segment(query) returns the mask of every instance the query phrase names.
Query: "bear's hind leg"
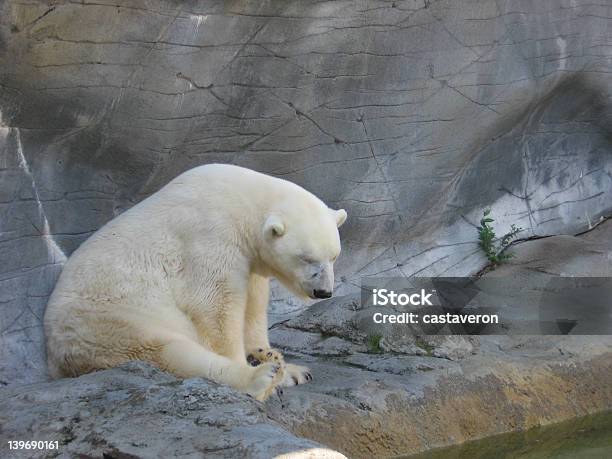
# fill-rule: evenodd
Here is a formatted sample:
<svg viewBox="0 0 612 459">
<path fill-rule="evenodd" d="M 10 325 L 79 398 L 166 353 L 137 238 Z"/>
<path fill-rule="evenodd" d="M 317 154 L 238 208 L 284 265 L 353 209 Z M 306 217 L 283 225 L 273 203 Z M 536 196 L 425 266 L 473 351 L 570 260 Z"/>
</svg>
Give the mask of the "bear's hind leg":
<svg viewBox="0 0 612 459">
<path fill-rule="evenodd" d="M 203 377 L 223 384 L 227 384 L 260 400 L 266 400 L 272 393 L 281 380 L 279 373 L 281 369 L 280 365 L 269 363 L 255 367 L 233 361 L 226 357 L 216 354 L 197 343 L 188 339 L 175 339 L 164 344 L 161 350 L 159 364 L 165 369 L 181 377 Z"/>
</svg>

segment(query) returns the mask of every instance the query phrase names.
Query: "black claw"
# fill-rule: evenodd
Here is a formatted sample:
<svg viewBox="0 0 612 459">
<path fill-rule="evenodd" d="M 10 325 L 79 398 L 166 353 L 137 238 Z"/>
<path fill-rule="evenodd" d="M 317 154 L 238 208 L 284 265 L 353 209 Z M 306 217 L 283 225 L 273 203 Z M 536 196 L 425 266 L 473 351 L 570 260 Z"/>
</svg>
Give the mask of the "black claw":
<svg viewBox="0 0 612 459">
<path fill-rule="evenodd" d="M 298 385 L 299 383 L 298 379 L 294 376 L 292 376 L 293 382 L 294 380 L 294 385 Z"/>
<path fill-rule="evenodd" d="M 277 386 L 276 389 L 276 391 L 279 396 L 283 395 L 284 391 L 283 390 L 280 386 Z"/>
<path fill-rule="evenodd" d="M 311 379 L 312 381 L 312 375 L 309 373 L 306 374 L 306 379 L 310 381 Z"/>
<path fill-rule="evenodd" d="M 267 357 L 272 357 L 272 352 L 268 352 L 267 355 Z"/>
</svg>

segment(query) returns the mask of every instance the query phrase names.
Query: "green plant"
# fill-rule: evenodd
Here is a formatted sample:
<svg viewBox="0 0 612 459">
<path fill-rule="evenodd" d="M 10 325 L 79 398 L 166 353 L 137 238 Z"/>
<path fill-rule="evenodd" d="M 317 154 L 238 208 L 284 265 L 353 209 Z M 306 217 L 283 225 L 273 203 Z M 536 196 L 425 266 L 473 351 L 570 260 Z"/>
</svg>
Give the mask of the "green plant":
<svg viewBox="0 0 612 459">
<path fill-rule="evenodd" d="M 431 356 L 433 353 L 434 347 L 426 341 L 421 337 L 416 335 L 415 340 L 415 345 L 425 351 L 425 352 L 427 356 Z"/>
<path fill-rule="evenodd" d="M 512 224 L 509 232 L 504 235 L 500 240 L 496 239 L 496 235 L 494 230 L 490 224 L 495 220 L 490 216 L 491 209 L 486 209 L 480 222 L 480 226 L 477 228 L 479 241 L 479 245 L 492 265 L 498 265 L 512 257 L 513 254 L 504 252 L 507 248 L 516 237 L 523 229 Z"/>
<path fill-rule="evenodd" d="M 367 336 L 367 345 L 370 353 L 382 353 L 383 351 L 382 347 L 381 347 L 380 343 L 382 339 L 382 335 L 376 334 L 372 334 Z"/>
</svg>

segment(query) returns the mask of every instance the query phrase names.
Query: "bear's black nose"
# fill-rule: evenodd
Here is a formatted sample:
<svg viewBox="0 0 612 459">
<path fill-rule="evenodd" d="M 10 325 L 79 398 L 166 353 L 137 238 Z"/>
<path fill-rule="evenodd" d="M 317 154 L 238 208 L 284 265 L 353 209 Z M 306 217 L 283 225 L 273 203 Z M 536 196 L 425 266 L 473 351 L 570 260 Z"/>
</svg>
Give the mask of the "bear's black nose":
<svg viewBox="0 0 612 459">
<path fill-rule="evenodd" d="M 327 290 L 321 290 L 315 289 L 313 292 L 315 298 L 323 299 L 328 298 L 329 298 L 332 296 L 332 292 Z"/>
</svg>

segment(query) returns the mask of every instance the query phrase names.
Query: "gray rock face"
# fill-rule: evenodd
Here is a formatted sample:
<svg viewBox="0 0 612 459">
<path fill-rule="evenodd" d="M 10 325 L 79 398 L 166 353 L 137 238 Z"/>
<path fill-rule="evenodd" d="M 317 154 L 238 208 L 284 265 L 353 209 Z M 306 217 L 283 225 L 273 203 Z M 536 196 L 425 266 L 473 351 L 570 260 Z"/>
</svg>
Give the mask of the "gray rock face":
<svg viewBox="0 0 612 459">
<path fill-rule="evenodd" d="M 272 344 L 282 349 L 288 361 L 309 365 L 315 380 L 307 384 L 286 389 L 282 398 L 271 397 L 264 405 L 225 387 L 198 378 L 182 381 L 139 362 L 73 379 L 13 386 L 0 389 L 0 443 L 14 438 L 59 440 L 61 457 L 82 455 L 114 457 L 271 457 L 285 453 L 297 458 L 343 457 L 335 450 L 356 458 L 400 456 L 498 433 L 528 428 L 612 408 L 612 336 L 485 336 L 481 337 L 441 336 L 416 338 L 395 328 L 385 333 L 380 349 L 372 349 L 365 343 L 370 330 L 365 320 L 356 319 L 363 312 L 352 295 L 320 303 L 291 320 L 276 324 L 271 331 Z M 600 267 L 612 258 L 611 220 L 588 233 L 578 237 L 553 237 L 521 243 L 514 248 L 516 255 L 512 262 L 484 276 L 510 274 L 520 280 L 535 270 L 580 275 L 604 275 Z M 565 255 L 542 257 L 546 250 Z M 33 457 L 29 450 L 23 457 Z"/>
<path fill-rule="evenodd" d="M 571 234 L 586 229 L 611 211 L 610 78 L 609 17 L 607 4 L 587 1 L 450 0 L 301 2 L 282 0 L 249 2 L 221 1 L 101 0 L 94 2 L 4 0 L 0 10 L 0 385 L 44 379 L 45 373 L 40 317 L 65 258 L 93 231 L 188 168 L 208 162 L 230 162 L 287 178 L 315 192 L 332 206 L 347 208 L 350 218 L 341 231 L 345 250 L 338 264 L 338 293 L 350 293 L 362 275 L 465 274 L 479 270 L 485 263 L 475 243 L 475 225 L 484 207 L 492 207 L 499 233 L 515 222 L 526 229 L 525 235 Z M 276 310 L 286 310 L 287 293 L 278 289 Z"/>
<path fill-rule="evenodd" d="M 287 389 L 283 404 L 273 399 L 267 405 L 268 413 L 295 433 L 323 443 L 352 457 L 380 457 L 399 456 L 494 434 L 533 427 L 612 408 L 612 336 L 430 336 L 416 337 L 404 326 L 388 326 L 377 329 L 372 322 L 361 318 L 368 310 L 359 310 L 359 302 L 353 295 L 320 302 L 295 318 L 275 326 L 270 334 L 273 344 L 310 367 L 315 378 L 313 384 Z M 607 221 L 588 233 L 577 237 L 558 236 L 523 242 L 512 248 L 516 257 L 483 277 L 512 277 L 519 285 L 535 273 L 574 276 L 612 276 L 612 221 Z M 381 333 L 380 349 L 372 349 L 365 338 L 373 333 Z"/>
<path fill-rule="evenodd" d="M 228 388 L 200 379 L 180 381 L 169 375 L 142 363 L 134 362 L 117 369 L 100 372 L 75 379 L 64 379 L 53 382 L 7 389 L 0 393 L 0 434 L 3 456 L 7 458 L 6 445 L 9 440 L 45 440 L 58 442 L 58 449 L 43 451 L 24 450 L 10 453 L 10 457 L 30 458 L 51 455 L 66 458 L 77 457 L 150 458 L 154 457 L 219 458 L 266 458 L 292 453 L 295 458 L 319 458 L 340 459 L 344 456 L 309 440 L 298 438 L 267 417 L 261 404 Z"/>
<path fill-rule="evenodd" d="M 543 274 L 555 276 L 586 277 L 612 277 L 612 221 L 607 220 L 590 231 L 577 237 L 566 236 L 554 236 L 521 243 L 512 248 L 513 256 L 507 263 L 488 273 L 488 277 L 509 277 L 517 279 L 518 284 L 528 276 Z"/>
</svg>

